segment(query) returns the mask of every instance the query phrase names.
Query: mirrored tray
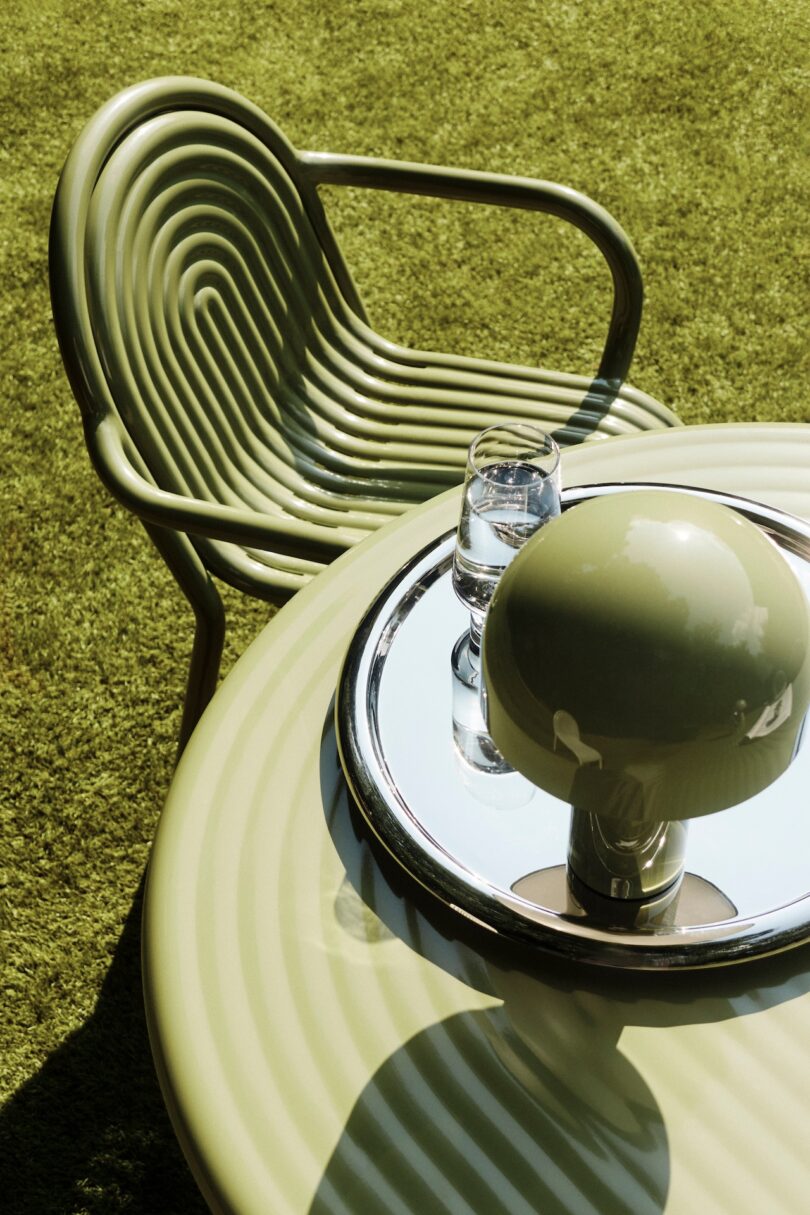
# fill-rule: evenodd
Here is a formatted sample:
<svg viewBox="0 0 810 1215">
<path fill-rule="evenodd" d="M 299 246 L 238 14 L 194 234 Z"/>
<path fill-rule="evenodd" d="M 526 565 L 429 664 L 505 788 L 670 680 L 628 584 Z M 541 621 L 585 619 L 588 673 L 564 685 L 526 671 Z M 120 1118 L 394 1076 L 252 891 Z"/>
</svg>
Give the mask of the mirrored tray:
<svg viewBox="0 0 810 1215">
<path fill-rule="evenodd" d="M 467 625 L 467 615 L 453 594 L 450 573 L 455 534 L 449 533 L 415 556 L 375 600 L 353 638 L 341 672 L 336 707 L 338 741 L 345 775 L 366 822 L 401 867 L 451 909 L 488 929 L 567 957 L 608 966 L 649 969 L 697 967 L 739 961 L 810 940 L 810 745 L 800 745 L 791 767 L 767 789 L 737 807 L 690 822 L 685 877 L 676 903 L 662 922 L 606 928 L 585 911 L 569 887 L 565 870 L 571 808 L 513 773 L 493 775 L 474 769 L 459 754 L 453 740 L 450 657 L 452 646 Z M 810 599 L 810 527 L 800 520 L 742 498 L 716 492 L 657 485 L 674 493 L 697 493 L 733 508 L 757 523 L 781 550 Z M 641 484 L 611 484 L 564 491 L 563 510 L 598 494 L 651 488 Z"/>
</svg>

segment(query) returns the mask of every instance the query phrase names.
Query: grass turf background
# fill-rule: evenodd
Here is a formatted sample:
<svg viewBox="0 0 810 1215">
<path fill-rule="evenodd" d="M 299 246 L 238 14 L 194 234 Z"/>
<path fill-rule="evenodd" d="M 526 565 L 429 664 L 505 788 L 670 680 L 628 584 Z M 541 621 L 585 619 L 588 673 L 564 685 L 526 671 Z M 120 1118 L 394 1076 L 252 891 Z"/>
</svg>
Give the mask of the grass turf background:
<svg viewBox="0 0 810 1215">
<path fill-rule="evenodd" d="M 170 779 L 191 631 L 190 613 L 139 526 L 110 501 L 89 465 L 50 319 L 46 257 L 50 203 L 71 140 L 96 107 L 122 86 L 153 75 L 190 72 L 234 86 L 268 111 L 298 146 L 533 174 L 578 187 L 609 208 L 632 236 L 644 270 L 648 304 L 630 380 L 674 408 L 685 421 L 810 420 L 806 388 L 808 31 L 806 0 L 654 0 L 514 0 L 287 0 L 280 2 L 33 0 L 25 9 L 4 0 L 0 4 L 0 233 L 2 342 L 0 652 L 2 754 L 0 864 L 3 958 L 0 1186 L 9 1212 L 198 1212 L 202 1206 L 175 1145 L 154 1080 L 141 1010 L 138 953 L 140 885 L 156 820 Z M 544 217 L 352 192 L 328 195 L 339 233 L 377 328 L 403 341 L 577 370 L 595 368 L 608 313 L 607 274 L 583 237 Z M 224 671 L 266 620 L 269 608 L 227 593 L 230 628 Z"/>
</svg>

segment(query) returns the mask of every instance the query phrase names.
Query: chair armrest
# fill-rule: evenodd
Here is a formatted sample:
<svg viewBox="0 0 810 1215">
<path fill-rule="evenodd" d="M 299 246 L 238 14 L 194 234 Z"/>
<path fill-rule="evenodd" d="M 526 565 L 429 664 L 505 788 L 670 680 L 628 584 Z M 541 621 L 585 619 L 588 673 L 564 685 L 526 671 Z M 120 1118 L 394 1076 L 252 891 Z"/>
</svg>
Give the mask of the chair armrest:
<svg viewBox="0 0 810 1215">
<path fill-rule="evenodd" d="M 347 528 L 321 528 L 314 534 L 313 525 L 298 520 L 271 516 L 165 491 L 152 484 L 136 466 L 139 461 L 119 420 L 109 414 L 101 418 L 88 419 L 86 427 L 87 445 L 99 476 L 116 499 L 146 523 L 225 542 L 327 562 L 331 561 L 362 538 L 363 533 Z"/>
<path fill-rule="evenodd" d="M 313 185 L 342 185 L 424 195 L 546 212 L 568 221 L 588 235 L 604 256 L 612 275 L 614 294 L 610 326 L 597 376 L 612 386 L 618 386 L 625 378 L 631 362 L 640 325 L 643 303 L 643 285 L 639 265 L 630 240 L 622 228 L 605 209 L 578 191 L 550 182 L 524 177 L 379 159 L 314 152 L 299 152 L 298 156 L 302 171 Z"/>
</svg>

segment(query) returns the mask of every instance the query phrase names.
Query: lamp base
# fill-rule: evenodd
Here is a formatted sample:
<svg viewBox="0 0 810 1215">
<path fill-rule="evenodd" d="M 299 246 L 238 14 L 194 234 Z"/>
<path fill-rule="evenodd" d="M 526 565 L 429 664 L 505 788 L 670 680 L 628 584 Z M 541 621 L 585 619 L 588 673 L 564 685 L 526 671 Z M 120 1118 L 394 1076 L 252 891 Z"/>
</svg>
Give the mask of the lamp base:
<svg viewBox="0 0 810 1215">
<path fill-rule="evenodd" d="M 574 807 L 572 811 L 568 861 L 572 873 L 585 887 L 612 901 L 649 901 L 661 898 L 676 885 L 684 871 L 688 824 L 682 821 L 643 823 L 615 823 L 609 819 Z"/>
<path fill-rule="evenodd" d="M 584 885 L 566 865 L 560 864 L 528 874 L 513 884 L 513 892 L 534 905 L 557 909 L 561 917 L 580 919 L 609 930 L 624 932 L 667 930 L 697 924 L 710 924 L 733 919 L 739 910 L 715 885 L 695 874 L 686 872 L 667 890 L 651 898 L 635 900 L 614 899 L 603 896 Z"/>
</svg>

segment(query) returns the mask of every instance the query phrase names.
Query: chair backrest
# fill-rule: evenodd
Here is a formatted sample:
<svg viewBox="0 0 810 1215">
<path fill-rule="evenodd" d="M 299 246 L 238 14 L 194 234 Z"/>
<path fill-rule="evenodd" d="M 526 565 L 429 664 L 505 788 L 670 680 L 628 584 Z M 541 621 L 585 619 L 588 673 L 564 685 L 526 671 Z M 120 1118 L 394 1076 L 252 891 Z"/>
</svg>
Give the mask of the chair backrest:
<svg viewBox="0 0 810 1215">
<path fill-rule="evenodd" d="M 322 466 L 323 445 L 340 416 L 332 403 L 340 394 L 343 351 L 362 310 L 313 188 L 302 179 L 294 150 L 266 115 L 229 90 L 201 81 L 169 79 L 136 86 L 98 112 L 73 149 L 59 185 L 52 229 L 51 270 L 57 327 L 72 385 L 87 419 L 107 410 L 118 415 L 127 431 L 138 433 L 138 448 L 158 486 L 208 500 L 270 510 L 280 482 L 305 493 L 313 481 L 345 494 L 345 479 Z"/>
</svg>

